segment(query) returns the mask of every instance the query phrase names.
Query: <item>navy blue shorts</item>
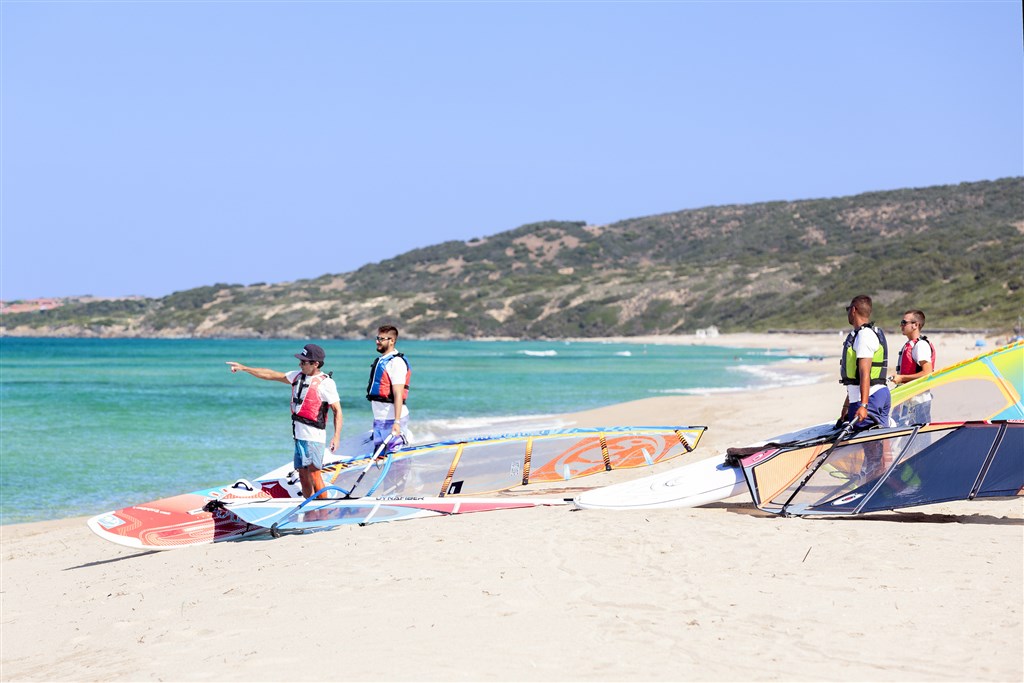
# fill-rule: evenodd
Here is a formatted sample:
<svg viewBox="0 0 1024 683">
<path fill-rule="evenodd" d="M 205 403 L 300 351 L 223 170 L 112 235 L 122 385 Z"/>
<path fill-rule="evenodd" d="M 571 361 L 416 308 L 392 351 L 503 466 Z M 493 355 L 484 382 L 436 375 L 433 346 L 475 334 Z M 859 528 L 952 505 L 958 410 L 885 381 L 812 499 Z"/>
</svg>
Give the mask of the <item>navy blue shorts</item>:
<svg viewBox="0 0 1024 683">
<path fill-rule="evenodd" d="M 854 425 L 855 430 L 865 429 L 877 425 L 884 428 L 889 426 L 889 417 L 891 406 L 891 393 L 887 386 L 870 395 L 867 406 L 868 418 Z M 857 402 L 849 405 L 846 417 L 847 422 L 852 420 L 861 403 Z"/>
</svg>

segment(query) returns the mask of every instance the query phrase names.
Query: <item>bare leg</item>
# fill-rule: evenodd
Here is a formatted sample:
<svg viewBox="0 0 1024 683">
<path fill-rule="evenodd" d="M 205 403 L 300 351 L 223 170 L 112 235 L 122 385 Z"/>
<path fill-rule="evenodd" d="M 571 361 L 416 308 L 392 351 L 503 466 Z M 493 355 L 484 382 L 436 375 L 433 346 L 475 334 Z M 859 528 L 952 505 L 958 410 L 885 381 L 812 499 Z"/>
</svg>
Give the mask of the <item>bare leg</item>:
<svg viewBox="0 0 1024 683">
<path fill-rule="evenodd" d="M 310 467 L 308 469 L 308 475 L 310 482 L 311 490 L 307 497 L 324 488 L 325 486 L 323 479 L 321 470 Z M 318 498 L 322 499 L 327 498 L 326 492 L 321 494 Z"/>
<path fill-rule="evenodd" d="M 298 470 L 302 494 L 303 498 L 309 498 L 315 491 L 308 467 L 303 467 Z"/>
</svg>

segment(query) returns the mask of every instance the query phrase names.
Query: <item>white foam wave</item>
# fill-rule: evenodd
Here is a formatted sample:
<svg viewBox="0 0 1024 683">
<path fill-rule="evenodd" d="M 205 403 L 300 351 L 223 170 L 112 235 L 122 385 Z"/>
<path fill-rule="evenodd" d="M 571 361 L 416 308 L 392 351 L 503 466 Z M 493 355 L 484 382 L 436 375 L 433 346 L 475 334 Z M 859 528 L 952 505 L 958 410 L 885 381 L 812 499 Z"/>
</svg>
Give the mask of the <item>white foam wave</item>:
<svg viewBox="0 0 1024 683">
<path fill-rule="evenodd" d="M 755 381 L 732 387 L 701 387 L 658 390 L 654 393 L 686 395 L 704 395 L 721 394 L 762 389 L 766 387 L 803 386 L 819 382 L 818 376 L 801 373 L 787 372 L 785 366 L 777 364 L 770 365 L 738 365 L 726 369 L 731 372 L 743 373 L 752 377 Z"/>
<path fill-rule="evenodd" d="M 614 355 L 619 356 L 628 357 L 632 356 L 632 352 L 627 350 L 625 351 L 621 351 L 617 352 L 616 351 Z"/>
<path fill-rule="evenodd" d="M 519 352 L 526 356 L 537 357 L 548 357 L 557 356 L 558 354 L 556 350 L 549 350 L 537 351 L 527 350 L 523 350 Z"/>
<path fill-rule="evenodd" d="M 753 375 L 758 381 L 758 385 L 783 386 L 801 386 L 815 383 L 819 380 L 817 375 L 810 375 L 804 372 L 793 372 L 788 369 L 788 364 L 775 364 L 766 365 L 736 365 L 733 370 Z"/>
<path fill-rule="evenodd" d="M 749 391 L 758 388 L 753 386 L 736 387 L 708 387 L 680 388 L 653 390 L 653 393 L 672 395 L 692 395 L 701 396 L 719 394 L 738 393 L 736 392 Z"/>
<path fill-rule="evenodd" d="M 519 415 L 517 416 L 496 416 L 462 417 L 415 421 L 411 425 L 415 445 L 419 445 L 441 441 L 535 431 L 557 429 L 567 426 L 567 422 L 554 415 Z"/>
</svg>

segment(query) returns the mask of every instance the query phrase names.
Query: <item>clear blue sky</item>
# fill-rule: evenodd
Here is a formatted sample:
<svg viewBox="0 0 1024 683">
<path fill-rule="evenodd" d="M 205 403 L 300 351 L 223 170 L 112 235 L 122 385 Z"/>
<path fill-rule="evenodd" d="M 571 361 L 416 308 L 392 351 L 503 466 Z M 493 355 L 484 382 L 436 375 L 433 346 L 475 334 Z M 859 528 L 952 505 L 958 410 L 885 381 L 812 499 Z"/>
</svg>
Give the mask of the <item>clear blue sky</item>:
<svg viewBox="0 0 1024 683">
<path fill-rule="evenodd" d="M 0 297 L 159 295 L 212 283 L 279 282 L 343 272 L 421 246 L 494 234 L 530 222 L 552 219 L 584 220 L 594 224 L 701 206 L 824 197 L 1024 175 L 1024 56 L 1021 2 L 379 2 L 18 2 L 0 2 L 2 226 Z"/>
</svg>

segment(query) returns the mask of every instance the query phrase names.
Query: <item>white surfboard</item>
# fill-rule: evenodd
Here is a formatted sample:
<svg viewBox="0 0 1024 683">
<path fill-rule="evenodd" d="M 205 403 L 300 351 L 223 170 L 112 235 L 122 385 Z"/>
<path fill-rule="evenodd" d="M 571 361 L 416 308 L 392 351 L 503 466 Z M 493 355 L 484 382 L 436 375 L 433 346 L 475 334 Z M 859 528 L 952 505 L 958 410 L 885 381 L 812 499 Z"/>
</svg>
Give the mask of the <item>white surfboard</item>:
<svg viewBox="0 0 1024 683">
<path fill-rule="evenodd" d="M 656 475 L 591 490 L 578 495 L 573 501 L 578 508 L 626 509 L 676 507 L 693 507 L 723 500 L 747 491 L 742 469 L 725 465 L 723 456 L 716 456 Z"/>
<path fill-rule="evenodd" d="M 741 468 L 725 465 L 725 455 L 718 455 L 655 475 L 586 491 L 575 497 L 574 502 L 577 508 L 592 509 L 645 509 L 679 507 L 693 507 L 718 502 L 749 491 Z M 778 436 L 754 446 L 770 442 L 782 443 L 816 438 L 834 430 L 834 424 L 822 424 Z"/>
</svg>

